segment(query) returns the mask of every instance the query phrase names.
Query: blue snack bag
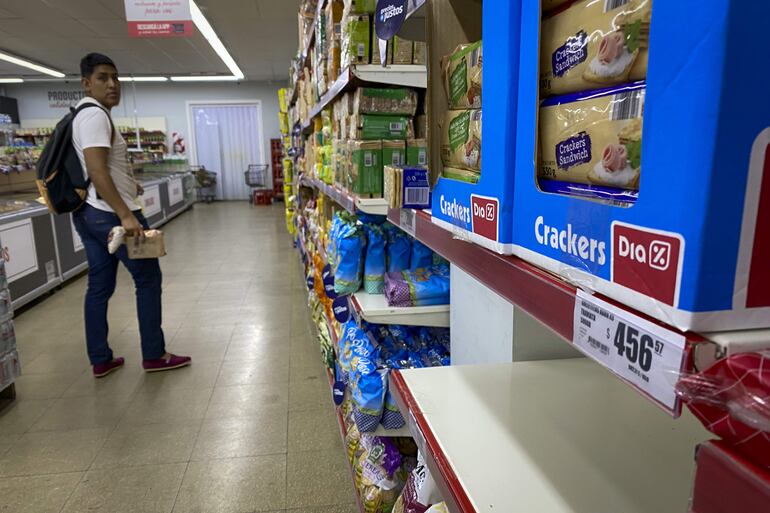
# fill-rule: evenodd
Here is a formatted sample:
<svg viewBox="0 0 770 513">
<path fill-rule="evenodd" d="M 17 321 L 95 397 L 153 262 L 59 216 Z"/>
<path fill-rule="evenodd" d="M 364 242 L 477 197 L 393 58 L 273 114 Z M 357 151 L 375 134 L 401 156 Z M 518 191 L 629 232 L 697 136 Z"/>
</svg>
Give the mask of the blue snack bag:
<svg viewBox="0 0 770 513">
<path fill-rule="evenodd" d="M 387 272 L 398 272 L 410 269 L 411 251 L 411 242 L 408 236 L 395 227 L 393 227 L 388 232 L 387 257 Z"/>
<path fill-rule="evenodd" d="M 363 257 L 365 246 L 365 239 L 359 226 L 352 224 L 346 224 L 340 229 L 339 236 L 339 240 L 336 253 L 335 281 L 334 285 L 335 291 L 338 295 L 347 295 L 355 293 L 361 288 L 363 275 Z"/>
<path fill-rule="evenodd" d="M 405 420 L 400 411 L 391 393 L 389 387 L 386 392 L 382 418 L 381 422 L 384 428 L 389 429 L 401 429 L 405 424 Z"/>
<path fill-rule="evenodd" d="M 386 271 L 386 242 L 385 235 L 381 227 L 374 225 L 364 225 L 368 240 L 366 251 L 364 277 L 364 288 L 368 294 L 384 294 L 384 275 Z"/>
<path fill-rule="evenodd" d="M 413 240 L 412 245 L 410 267 L 411 271 L 421 268 L 433 267 L 434 263 L 434 255 L 433 251 L 418 240 Z"/>
<path fill-rule="evenodd" d="M 387 385 L 387 369 L 377 369 L 373 362 L 367 359 L 361 359 L 353 372 L 351 394 L 354 404 L 354 418 L 360 433 L 367 433 L 374 432 L 382 419 Z"/>
</svg>

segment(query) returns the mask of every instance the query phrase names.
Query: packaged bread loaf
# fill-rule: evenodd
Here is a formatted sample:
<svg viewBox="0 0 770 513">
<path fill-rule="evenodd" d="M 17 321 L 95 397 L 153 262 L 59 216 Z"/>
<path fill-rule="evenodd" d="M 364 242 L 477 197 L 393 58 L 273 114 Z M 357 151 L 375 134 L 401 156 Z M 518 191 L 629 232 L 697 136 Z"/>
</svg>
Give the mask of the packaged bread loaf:
<svg viewBox="0 0 770 513">
<path fill-rule="evenodd" d="M 609 90 L 599 96 L 595 94 L 558 97 L 546 101 L 541 108 L 540 123 L 540 155 L 539 176 L 564 182 L 582 183 L 638 190 L 641 166 L 642 131 L 645 90 L 643 85 L 638 84 Z"/>
<path fill-rule="evenodd" d="M 441 126 L 442 140 L 441 154 L 444 166 L 465 168 L 475 170 L 481 170 L 482 110 L 464 110 L 462 111 L 451 111 L 447 112 L 444 122 Z"/>
<path fill-rule="evenodd" d="M 466 45 L 460 45 L 455 52 L 444 59 L 442 65 L 444 77 L 444 84 L 450 107 L 454 109 L 479 109 L 482 105 L 481 95 L 482 91 L 482 43 L 480 41 L 475 43 Z"/>
<path fill-rule="evenodd" d="M 642 80 L 646 77 L 652 0 L 583 0 L 574 4 L 567 9 L 543 21 L 541 39 L 541 87 L 544 95 L 557 95 L 612 86 L 636 80 Z"/>
<path fill-rule="evenodd" d="M 382 114 L 395 115 L 414 116 L 417 108 L 417 94 L 413 89 L 399 88 L 368 88 L 362 87 L 357 89 L 353 95 L 353 114 Z"/>
</svg>

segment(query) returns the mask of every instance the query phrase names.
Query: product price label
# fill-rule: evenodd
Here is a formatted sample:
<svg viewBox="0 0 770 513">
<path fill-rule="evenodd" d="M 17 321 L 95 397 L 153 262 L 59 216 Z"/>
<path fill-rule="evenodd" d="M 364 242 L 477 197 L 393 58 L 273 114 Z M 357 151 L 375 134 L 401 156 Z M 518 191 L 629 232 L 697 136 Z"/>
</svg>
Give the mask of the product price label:
<svg viewBox="0 0 770 513">
<path fill-rule="evenodd" d="M 332 308 L 335 319 L 341 324 L 347 323 L 351 316 L 350 307 L 348 296 L 341 296 L 334 299 L 332 304 Z"/>
<path fill-rule="evenodd" d="M 416 238 L 416 212 L 411 209 L 400 209 L 400 228 L 411 236 Z"/>
<path fill-rule="evenodd" d="M 574 328 L 573 343 L 577 348 L 650 396 L 677 416 L 680 410 L 680 403 L 674 390 L 685 355 L 686 340 L 684 336 L 643 319 L 582 291 L 578 289 L 574 313 Z"/>
</svg>

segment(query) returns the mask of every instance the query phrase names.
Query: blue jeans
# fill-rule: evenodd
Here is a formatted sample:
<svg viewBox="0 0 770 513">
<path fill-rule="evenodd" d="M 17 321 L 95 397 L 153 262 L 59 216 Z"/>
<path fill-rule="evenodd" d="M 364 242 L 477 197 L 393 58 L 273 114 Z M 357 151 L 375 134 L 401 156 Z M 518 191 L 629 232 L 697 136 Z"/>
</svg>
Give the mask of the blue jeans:
<svg viewBox="0 0 770 513">
<path fill-rule="evenodd" d="M 74 225 L 84 244 L 89 266 L 87 291 L 85 299 L 85 324 L 87 348 L 91 365 L 109 362 L 114 358 L 108 342 L 108 322 L 107 318 L 108 302 L 115 290 L 118 267 L 118 263 L 122 262 L 132 276 L 136 287 L 136 301 L 143 357 L 145 360 L 160 359 L 165 353 L 165 338 L 161 327 L 162 321 L 162 275 L 158 259 L 129 260 L 125 245 L 121 246 L 115 254 L 108 253 L 108 235 L 112 228 L 121 225 L 119 218 L 113 213 L 98 209 L 86 204 L 80 210 L 73 214 Z M 149 224 L 139 210 L 133 213 L 147 230 Z"/>
</svg>

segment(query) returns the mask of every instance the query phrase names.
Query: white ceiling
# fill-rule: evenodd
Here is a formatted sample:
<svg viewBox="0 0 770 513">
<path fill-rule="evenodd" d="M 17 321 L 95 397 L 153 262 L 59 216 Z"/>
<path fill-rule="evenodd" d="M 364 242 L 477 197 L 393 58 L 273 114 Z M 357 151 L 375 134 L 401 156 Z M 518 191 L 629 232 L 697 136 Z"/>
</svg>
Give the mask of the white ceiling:
<svg viewBox="0 0 770 513">
<path fill-rule="evenodd" d="M 136 39 L 128 37 L 123 0 L 0 0 L 0 49 L 71 75 L 79 74 L 79 59 L 88 52 L 103 52 L 115 61 L 121 74 L 154 75 L 185 75 L 193 73 L 216 74 L 229 74 L 228 70 L 203 37 L 198 34 L 188 38 L 170 38 Z M 300 0 L 197 0 L 198 5 L 248 79 L 262 81 L 287 79 L 290 60 L 297 51 L 297 13 Z M 0 61 L 0 76 L 44 77 L 34 71 Z"/>
</svg>

